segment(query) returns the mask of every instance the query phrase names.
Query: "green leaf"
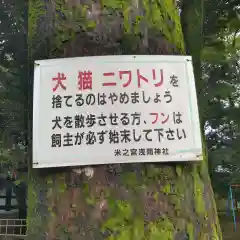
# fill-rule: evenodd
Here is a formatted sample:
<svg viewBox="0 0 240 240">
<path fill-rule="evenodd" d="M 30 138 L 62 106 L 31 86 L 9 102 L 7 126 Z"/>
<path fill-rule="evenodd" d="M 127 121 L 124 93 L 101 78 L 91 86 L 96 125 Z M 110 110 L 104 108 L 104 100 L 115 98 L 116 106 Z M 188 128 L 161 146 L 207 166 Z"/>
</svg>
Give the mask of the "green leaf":
<svg viewBox="0 0 240 240">
<path fill-rule="evenodd" d="M 223 52 L 217 50 L 213 47 L 205 47 L 202 51 L 201 56 L 201 60 L 204 61 L 211 62 L 209 63 L 216 64 L 221 64 L 226 62 L 226 59 L 225 52 L 221 51 Z"/>
</svg>

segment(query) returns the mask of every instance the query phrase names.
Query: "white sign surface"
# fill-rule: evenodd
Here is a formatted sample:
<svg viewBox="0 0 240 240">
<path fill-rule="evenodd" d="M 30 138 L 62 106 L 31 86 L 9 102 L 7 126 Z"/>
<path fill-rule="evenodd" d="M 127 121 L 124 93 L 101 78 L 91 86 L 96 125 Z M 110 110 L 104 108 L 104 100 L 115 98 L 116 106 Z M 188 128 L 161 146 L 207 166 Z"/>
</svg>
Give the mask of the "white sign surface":
<svg viewBox="0 0 240 240">
<path fill-rule="evenodd" d="M 112 56 L 90 57 L 43 60 L 35 62 L 34 85 L 33 144 L 33 168 L 103 164 L 138 162 L 161 162 L 202 160 L 202 149 L 198 110 L 194 77 L 191 57 L 187 56 Z"/>
</svg>

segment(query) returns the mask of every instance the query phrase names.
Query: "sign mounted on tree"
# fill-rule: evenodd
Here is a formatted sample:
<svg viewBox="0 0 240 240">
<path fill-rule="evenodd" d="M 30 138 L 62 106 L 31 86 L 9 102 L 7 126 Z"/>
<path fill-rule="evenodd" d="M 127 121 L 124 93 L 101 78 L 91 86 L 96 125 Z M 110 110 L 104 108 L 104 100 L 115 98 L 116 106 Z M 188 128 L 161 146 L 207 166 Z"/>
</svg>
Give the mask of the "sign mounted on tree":
<svg viewBox="0 0 240 240">
<path fill-rule="evenodd" d="M 202 160 L 202 146 L 195 84 L 191 57 L 187 56 L 112 56 L 90 57 L 43 60 L 35 62 L 34 81 L 33 135 L 33 168 L 103 164 L 139 162 L 157 162 L 190 161 Z"/>
</svg>

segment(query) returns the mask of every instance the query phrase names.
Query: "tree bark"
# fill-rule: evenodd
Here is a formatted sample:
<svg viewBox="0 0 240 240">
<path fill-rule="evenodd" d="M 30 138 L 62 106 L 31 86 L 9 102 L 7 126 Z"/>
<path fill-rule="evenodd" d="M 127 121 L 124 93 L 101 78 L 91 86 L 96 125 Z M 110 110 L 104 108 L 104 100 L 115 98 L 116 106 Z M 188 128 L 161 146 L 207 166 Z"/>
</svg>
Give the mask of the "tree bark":
<svg viewBox="0 0 240 240">
<path fill-rule="evenodd" d="M 93 239 L 138 240 L 152 239 L 173 240 L 193 240 L 222 239 L 218 221 L 214 197 L 208 172 L 206 159 L 198 164 L 175 163 L 163 164 L 122 164 L 94 166 L 92 178 L 88 178 L 85 174 L 79 175 L 71 168 L 59 168 L 30 171 L 28 207 L 28 238 L 37 240 L 47 239 L 51 240 L 58 239 L 89 240 Z M 115 0 L 90 3 L 86 1 L 72 0 L 65 1 L 53 0 L 44 5 L 40 0 L 30 0 L 29 21 L 29 42 L 31 49 L 31 61 L 44 58 L 86 56 L 117 54 L 185 54 L 184 43 L 179 16 L 174 1 L 161 1 L 157 3 L 150 3 L 145 0 L 126 1 L 122 4 Z M 64 16 L 58 13 L 60 9 Z M 90 7 L 86 10 L 85 5 Z M 83 15 L 84 9 L 87 14 Z"/>
</svg>

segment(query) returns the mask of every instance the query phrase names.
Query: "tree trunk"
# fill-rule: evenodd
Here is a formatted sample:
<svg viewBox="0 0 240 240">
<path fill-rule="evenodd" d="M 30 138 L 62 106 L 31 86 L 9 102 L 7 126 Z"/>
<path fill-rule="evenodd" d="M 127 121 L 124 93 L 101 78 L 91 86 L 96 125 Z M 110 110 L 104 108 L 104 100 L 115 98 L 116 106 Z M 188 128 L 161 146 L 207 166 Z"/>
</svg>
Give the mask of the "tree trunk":
<svg viewBox="0 0 240 240">
<path fill-rule="evenodd" d="M 207 167 L 207 160 L 205 156 L 205 160 L 198 164 L 173 163 L 165 164 L 121 164 L 97 166 L 92 167 L 93 175 L 90 179 L 86 174 L 79 175 L 71 168 L 59 168 L 39 170 L 31 169 L 29 185 L 28 214 L 28 233 L 29 239 L 56 239 L 89 240 L 93 239 L 138 240 L 156 239 L 167 240 L 204 240 L 222 239 L 216 209 L 215 202 Z M 45 6 L 42 0 L 30 0 L 29 21 L 29 43 L 31 55 L 31 62 L 45 58 L 117 54 L 184 54 L 184 39 L 182 35 L 180 20 L 174 1 L 163 1 L 153 4 L 145 0 L 123 1 L 123 4 L 115 0 L 90 3 L 86 1 L 75 0 L 51 0 Z M 60 14 L 59 9 L 64 15 Z"/>
</svg>

